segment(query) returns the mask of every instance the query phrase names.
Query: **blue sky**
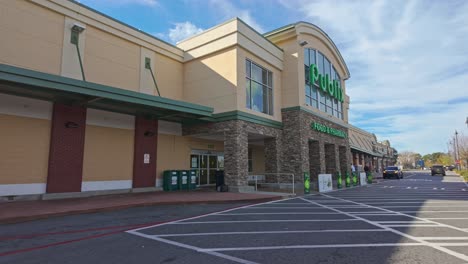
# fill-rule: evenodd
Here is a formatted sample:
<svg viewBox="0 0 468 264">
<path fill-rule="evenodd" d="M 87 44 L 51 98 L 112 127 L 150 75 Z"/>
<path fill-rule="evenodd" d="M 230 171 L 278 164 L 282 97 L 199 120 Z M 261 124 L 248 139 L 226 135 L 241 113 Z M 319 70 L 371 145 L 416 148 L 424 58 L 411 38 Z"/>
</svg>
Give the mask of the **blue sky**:
<svg viewBox="0 0 468 264">
<path fill-rule="evenodd" d="M 349 115 L 351 124 L 376 134 L 380 141 L 387 139 L 400 151 L 414 151 L 423 154 L 447 150 L 449 141 L 457 129 L 460 134 L 468 135 L 468 129 L 465 121 L 468 115 L 468 1 L 462 0 L 433 1 L 429 0 L 386 0 L 366 1 L 330 0 L 144 0 L 82 0 L 80 2 L 121 21 L 171 43 L 175 43 L 234 17 L 239 17 L 258 31 L 262 33 L 299 21 L 307 21 L 320 27 L 329 35 L 338 47 L 350 70 L 351 78 L 346 82 L 347 92 L 351 99 Z"/>
</svg>

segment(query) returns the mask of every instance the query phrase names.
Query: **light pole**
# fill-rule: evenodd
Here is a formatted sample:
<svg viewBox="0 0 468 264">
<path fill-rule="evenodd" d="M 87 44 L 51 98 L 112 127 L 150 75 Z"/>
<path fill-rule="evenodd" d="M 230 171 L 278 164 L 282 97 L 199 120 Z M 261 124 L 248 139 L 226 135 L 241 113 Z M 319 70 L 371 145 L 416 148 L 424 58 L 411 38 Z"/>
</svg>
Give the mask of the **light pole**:
<svg viewBox="0 0 468 264">
<path fill-rule="evenodd" d="M 459 154 L 458 137 L 458 133 L 459 132 L 455 131 L 455 139 L 456 155 L 457 169 L 459 170 L 461 169 L 460 165 Z"/>
</svg>

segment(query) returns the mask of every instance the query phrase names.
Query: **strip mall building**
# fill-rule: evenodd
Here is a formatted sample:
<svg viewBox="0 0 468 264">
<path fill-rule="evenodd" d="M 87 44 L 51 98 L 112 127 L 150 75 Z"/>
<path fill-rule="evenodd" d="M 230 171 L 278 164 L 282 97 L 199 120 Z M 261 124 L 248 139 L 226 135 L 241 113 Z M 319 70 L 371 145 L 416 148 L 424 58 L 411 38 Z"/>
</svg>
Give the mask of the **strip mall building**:
<svg viewBox="0 0 468 264">
<path fill-rule="evenodd" d="M 0 1 L 0 31 L 2 38 L 0 46 L 0 196 L 9 196 L 162 187 L 163 171 L 173 169 L 197 169 L 199 185 L 213 184 L 215 171 L 224 170 L 226 183 L 232 191 L 248 190 L 248 175 L 263 173 L 293 173 L 296 183 L 302 183 L 305 171 L 315 180 L 319 173 L 349 172 L 352 160 L 348 132 L 348 118 L 349 98 L 346 94 L 345 82 L 350 76 L 347 66 L 335 44 L 320 28 L 305 22 L 298 22 L 261 35 L 240 19 L 233 19 L 179 43 L 174 46 L 78 3 L 64 0 L 27 0 L 21 1 Z"/>
</svg>

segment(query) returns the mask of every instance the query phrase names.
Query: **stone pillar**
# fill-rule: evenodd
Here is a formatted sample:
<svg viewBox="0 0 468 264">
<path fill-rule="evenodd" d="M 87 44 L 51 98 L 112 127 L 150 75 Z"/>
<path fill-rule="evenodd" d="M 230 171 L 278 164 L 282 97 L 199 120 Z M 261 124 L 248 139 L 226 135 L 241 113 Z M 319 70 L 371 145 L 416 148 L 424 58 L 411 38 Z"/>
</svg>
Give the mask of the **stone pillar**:
<svg viewBox="0 0 468 264">
<path fill-rule="evenodd" d="M 247 185 L 248 167 L 248 136 L 247 131 L 243 130 L 240 122 L 234 122 L 230 125 L 229 130 L 224 131 L 224 158 L 225 166 L 224 170 L 225 174 L 225 184 L 229 185 L 229 191 L 238 192 L 250 189 Z"/>
<path fill-rule="evenodd" d="M 345 177 L 346 172 L 350 172 L 351 168 L 351 162 L 348 161 L 348 155 L 346 155 L 347 151 L 346 146 L 339 146 L 339 155 L 340 171 L 343 178 Z"/>
<path fill-rule="evenodd" d="M 274 137 L 276 138 L 268 138 L 264 139 L 265 164 L 265 172 L 270 173 L 277 173 L 281 171 L 280 162 L 280 150 L 281 142 L 279 137 Z"/>
<path fill-rule="evenodd" d="M 337 147 L 333 144 L 324 144 L 325 158 L 325 173 L 330 174 L 335 174 L 336 170 L 337 172 L 337 168 L 336 161 L 337 161 L 335 148 Z"/>
</svg>

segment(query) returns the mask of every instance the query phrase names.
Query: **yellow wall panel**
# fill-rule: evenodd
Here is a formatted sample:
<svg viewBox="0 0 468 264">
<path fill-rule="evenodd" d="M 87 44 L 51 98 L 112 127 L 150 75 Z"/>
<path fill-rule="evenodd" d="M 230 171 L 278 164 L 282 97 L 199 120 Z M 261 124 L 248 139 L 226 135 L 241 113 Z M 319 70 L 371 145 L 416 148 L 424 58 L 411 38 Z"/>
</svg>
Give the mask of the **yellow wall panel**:
<svg viewBox="0 0 468 264">
<path fill-rule="evenodd" d="M 64 22 L 64 16 L 26 1 L 21 1 L 17 0 L 11 1 L 0 1 L 0 34 L 1 38 L 0 45 L 0 63 L 7 64 L 53 74 L 60 74 L 63 38 Z"/>
<path fill-rule="evenodd" d="M 0 114 L 0 144 L 1 148 L 0 155 L 0 184 L 16 184 L 39 183 L 47 183 L 48 163 L 50 141 L 51 121 L 42 119 L 31 118 Z"/>
<path fill-rule="evenodd" d="M 133 130 L 87 125 L 86 129 L 84 154 L 83 173 L 83 181 L 99 181 L 122 180 L 131 180 L 133 176 L 134 131 Z"/>
<path fill-rule="evenodd" d="M 237 53 L 235 48 L 230 48 L 186 63 L 184 71 L 184 99 L 190 102 L 200 104 L 207 106 L 213 107 L 215 113 L 236 110 L 237 91 L 237 72 L 236 68 L 237 60 Z"/>
<path fill-rule="evenodd" d="M 158 86 L 162 97 L 170 98 L 177 100 L 183 100 L 183 64 L 179 62 L 160 54 L 155 53 L 155 65 L 153 69 Z M 151 79 L 151 86 L 155 89 L 153 81 Z M 157 95 L 157 92 L 154 94 Z"/>
<path fill-rule="evenodd" d="M 140 46 L 90 26 L 81 34 L 86 34 L 86 38 L 85 51 L 83 57 L 85 74 L 88 81 L 116 87 L 134 91 L 139 91 L 140 65 Z"/>
</svg>

